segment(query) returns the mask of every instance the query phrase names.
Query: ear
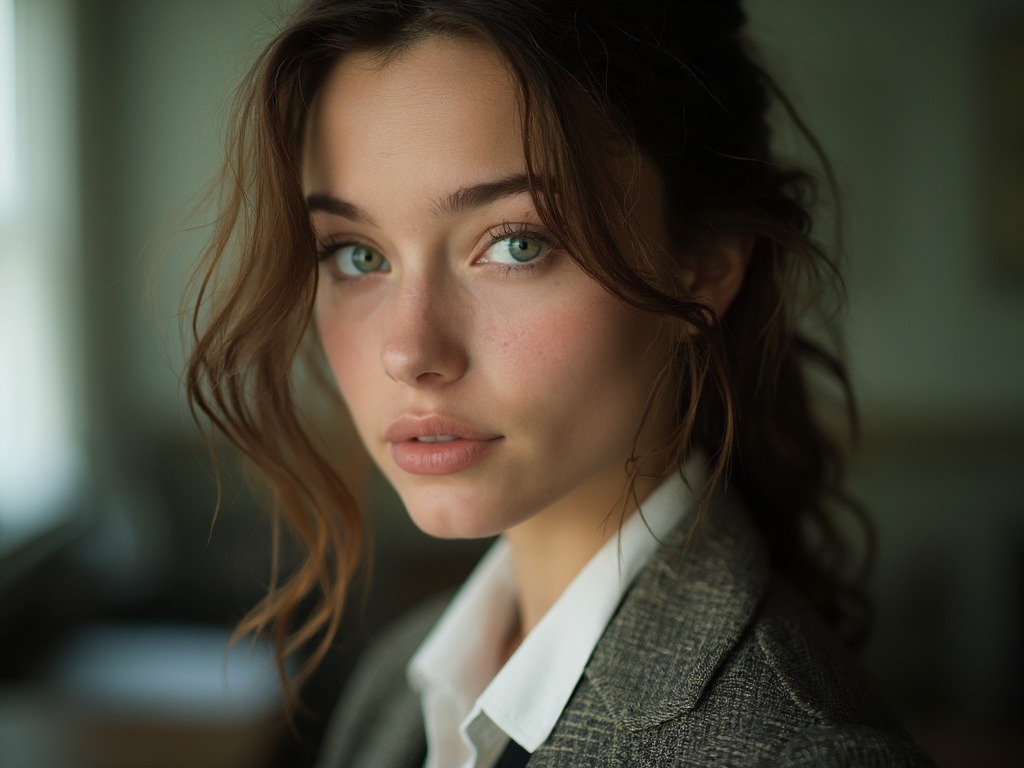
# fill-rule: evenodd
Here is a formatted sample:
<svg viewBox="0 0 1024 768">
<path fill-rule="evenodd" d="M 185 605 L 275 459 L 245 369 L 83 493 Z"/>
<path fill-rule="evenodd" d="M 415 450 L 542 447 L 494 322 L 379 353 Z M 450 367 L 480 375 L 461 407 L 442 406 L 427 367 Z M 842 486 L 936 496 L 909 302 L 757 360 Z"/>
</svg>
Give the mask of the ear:
<svg viewBox="0 0 1024 768">
<path fill-rule="evenodd" d="M 741 288 L 755 239 L 753 235 L 722 235 L 702 244 L 685 255 L 682 260 L 685 265 L 683 272 L 684 282 L 695 298 L 712 307 L 719 318 L 724 316 Z"/>
</svg>

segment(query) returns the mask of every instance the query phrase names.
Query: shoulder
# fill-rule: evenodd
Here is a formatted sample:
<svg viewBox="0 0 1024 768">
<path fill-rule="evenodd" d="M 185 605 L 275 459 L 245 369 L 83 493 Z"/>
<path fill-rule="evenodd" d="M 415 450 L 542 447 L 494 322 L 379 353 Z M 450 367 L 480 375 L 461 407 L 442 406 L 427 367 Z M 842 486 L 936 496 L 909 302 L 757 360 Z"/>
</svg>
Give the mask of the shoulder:
<svg viewBox="0 0 1024 768">
<path fill-rule="evenodd" d="M 906 737 L 866 726 L 833 724 L 808 728 L 801 732 L 787 743 L 784 748 L 769 764 L 789 768 L 823 768 L 853 766 L 861 768 L 934 768 L 934 762 Z"/>
<path fill-rule="evenodd" d="M 756 647 L 755 657 L 770 673 L 777 691 L 811 719 L 821 722 L 834 721 L 863 723 L 883 728 L 899 729 L 899 724 L 854 654 L 784 579 L 773 579 L 764 603 L 753 624 L 748 644 Z"/>
<path fill-rule="evenodd" d="M 801 726 L 782 746 L 774 761 L 776 765 L 797 766 L 932 766 L 932 761 L 914 745 L 882 695 L 851 650 L 784 581 L 776 579 L 755 624 L 752 639 L 766 668 L 770 670 L 777 694 L 802 713 Z"/>
<path fill-rule="evenodd" d="M 417 606 L 387 628 L 361 656 L 330 719 L 317 763 L 318 768 L 332 768 L 336 766 L 402 764 L 399 754 L 413 754 L 421 748 L 423 738 L 419 699 L 408 686 L 405 666 L 452 597 L 446 593 L 434 597 Z M 393 751 L 397 759 L 393 762 L 378 754 L 371 758 L 370 754 L 384 749 Z"/>
<path fill-rule="evenodd" d="M 890 768 L 929 766 L 934 764 L 913 743 L 853 653 L 784 580 L 773 578 L 760 608 L 730 654 L 725 659 L 695 708 L 676 723 L 690 731 L 698 722 L 710 737 L 704 753 L 745 755 L 734 764 L 827 768 L 831 766 L 876 766 Z"/>
</svg>

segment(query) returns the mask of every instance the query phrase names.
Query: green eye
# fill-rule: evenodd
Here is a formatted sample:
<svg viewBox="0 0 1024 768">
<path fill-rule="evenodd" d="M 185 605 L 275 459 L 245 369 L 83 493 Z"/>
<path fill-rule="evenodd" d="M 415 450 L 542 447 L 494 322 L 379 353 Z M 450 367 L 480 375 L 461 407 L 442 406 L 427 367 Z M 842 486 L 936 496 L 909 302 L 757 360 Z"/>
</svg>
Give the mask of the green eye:
<svg viewBox="0 0 1024 768">
<path fill-rule="evenodd" d="M 543 255 L 545 244 L 541 238 L 524 235 L 515 235 L 499 240 L 489 247 L 486 256 L 489 262 L 509 264 L 523 264 L 533 261 Z"/>
<path fill-rule="evenodd" d="M 521 263 L 530 261 L 538 257 L 542 249 L 542 244 L 538 241 L 522 237 L 515 237 L 507 239 L 509 254 L 517 261 Z"/>
<path fill-rule="evenodd" d="M 335 252 L 333 258 L 338 271 L 343 275 L 356 277 L 376 272 L 385 272 L 390 271 L 390 266 L 385 257 L 376 250 L 360 244 L 350 244 L 339 247 Z"/>
</svg>

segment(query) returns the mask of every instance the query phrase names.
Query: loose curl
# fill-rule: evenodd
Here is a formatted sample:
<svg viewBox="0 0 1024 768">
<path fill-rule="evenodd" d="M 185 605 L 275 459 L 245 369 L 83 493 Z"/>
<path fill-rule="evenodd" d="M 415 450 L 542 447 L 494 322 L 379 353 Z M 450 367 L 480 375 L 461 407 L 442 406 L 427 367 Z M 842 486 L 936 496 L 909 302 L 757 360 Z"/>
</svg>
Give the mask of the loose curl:
<svg viewBox="0 0 1024 768">
<path fill-rule="evenodd" d="M 505 58 L 519 88 L 527 173 L 539 215 L 584 271 L 627 304 L 681 321 L 676 353 L 655 388 L 673 387 L 676 406 L 671 440 L 649 456 L 633 456 L 627 467 L 631 484 L 647 466 L 681 467 L 692 446 L 702 448 L 710 463 L 694 530 L 698 532 L 712 494 L 727 484 L 745 497 L 769 549 L 774 568 L 795 582 L 824 618 L 854 643 L 863 638 L 868 621 L 864 584 L 873 549 L 872 526 L 843 489 L 844 458 L 839 438 L 822 427 L 814 408 L 807 370 L 813 366 L 838 383 L 853 431 L 857 424 L 846 367 L 826 339 L 844 293 L 836 265 L 811 236 L 812 176 L 773 157 L 767 115 L 770 103 L 779 102 L 815 150 L 834 190 L 831 171 L 817 144 L 769 75 L 755 62 L 741 33 L 746 19 L 737 1 L 609 2 L 554 0 L 318 0 L 304 4 L 260 56 L 239 93 L 223 174 L 220 214 L 196 275 L 187 391 L 193 414 L 225 434 L 265 481 L 277 516 L 308 553 L 304 561 L 281 581 L 275 548 L 273 580 L 265 598 L 241 621 L 240 632 L 271 632 L 283 671 L 283 658 L 315 641 L 297 684 L 323 659 L 337 631 L 346 595 L 365 545 L 356 494 L 298 409 L 295 374 L 303 343 L 316 335 L 311 318 L 317 283 L 316 245 L 299 179 L 305 120 L 325 75 L 341 57 L 356 52 L 375 52 L 383 62 L 429 36 L 468 36 L 488 42 Z M 689 294 L 681 270 L 714 258 L 714 244 L 727 235 L 749 238 L 752 253 L 741 290 L 723 318 Z M 661 181 L 670 236 L 687 263 L 652 244 L 631 216 L 631 199 L 611 170 L 610 153 L 655 166 Z M 846 510 L 866 533 L 864 554 L 848 540 L 837 514 Z M 800 327 L 809 318 L 819 319 L 813 337 Z"/>
</svg>

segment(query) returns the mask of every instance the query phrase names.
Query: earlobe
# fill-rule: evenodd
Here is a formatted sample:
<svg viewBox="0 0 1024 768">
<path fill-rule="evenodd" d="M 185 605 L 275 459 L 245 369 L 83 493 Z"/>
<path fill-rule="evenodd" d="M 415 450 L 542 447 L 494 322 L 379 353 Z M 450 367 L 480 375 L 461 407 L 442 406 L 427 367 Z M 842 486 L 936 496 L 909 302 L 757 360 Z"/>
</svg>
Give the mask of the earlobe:
<svg viewBox="0 0 1024 768">
<path fill-rule="evenodd" d="M 725 315 L 741 288 L 755 240 L 754 235 L 731 235 L 718 237 L 693 252 L 688 253 L 683 261 L 686 265 L 682 272 L 684 282 L 694 298 L 708 304 L 720 318 Z"/>
</svg>

